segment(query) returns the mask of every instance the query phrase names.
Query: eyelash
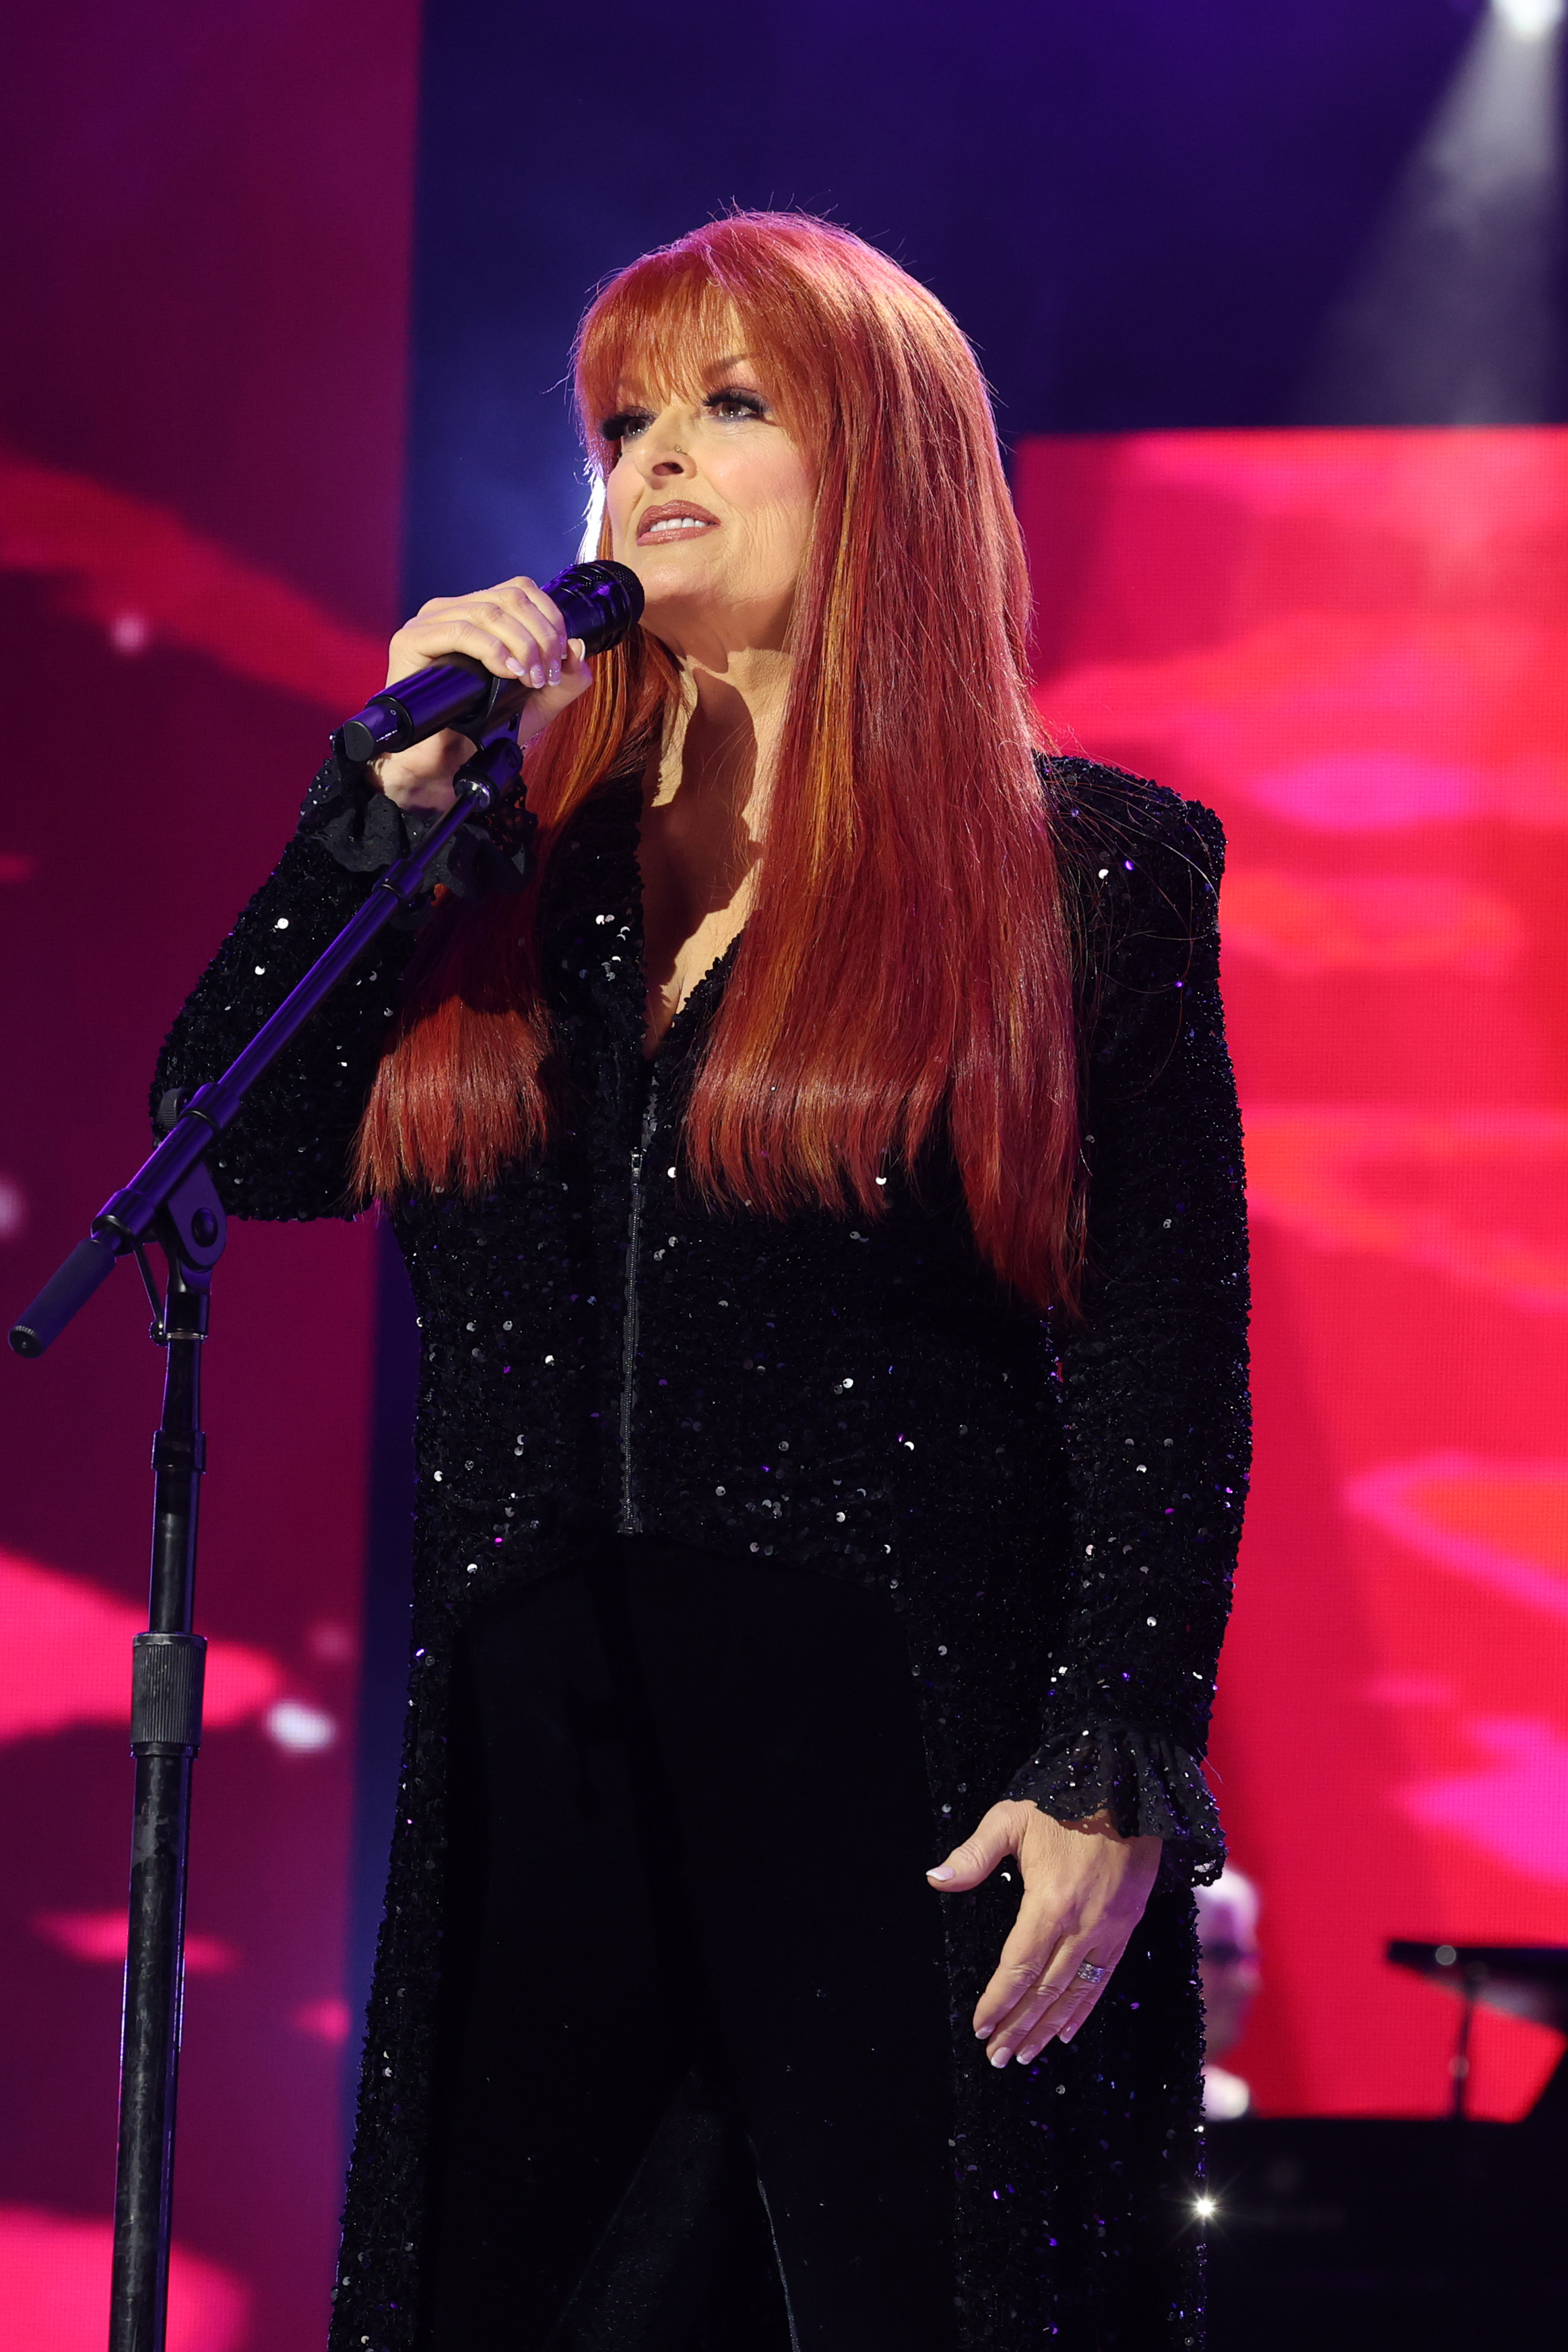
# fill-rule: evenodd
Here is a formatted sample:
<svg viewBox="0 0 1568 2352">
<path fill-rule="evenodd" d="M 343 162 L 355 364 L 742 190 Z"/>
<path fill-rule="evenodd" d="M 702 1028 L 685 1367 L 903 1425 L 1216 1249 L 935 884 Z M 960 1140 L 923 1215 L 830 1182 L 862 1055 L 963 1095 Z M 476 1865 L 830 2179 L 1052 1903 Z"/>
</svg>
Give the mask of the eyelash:
<svg viewBox="0 0 1568 2352">
<path fill-rule="evenodd" d="M 725 388 L 707 394 L 703 404 L 706 410 L 713 414 L 725 407 L 738 408 L 753 421 L 765 421 L 769 414 L 768 404 L 758 394 L 738 388 Z M 644 427 L 653 421 L 652 412 L 640 409 L 622 412 L 604 419 L 600 429 L 604 441 L 618 445 L 623 443 L 637 427 Z"/>
</svg>

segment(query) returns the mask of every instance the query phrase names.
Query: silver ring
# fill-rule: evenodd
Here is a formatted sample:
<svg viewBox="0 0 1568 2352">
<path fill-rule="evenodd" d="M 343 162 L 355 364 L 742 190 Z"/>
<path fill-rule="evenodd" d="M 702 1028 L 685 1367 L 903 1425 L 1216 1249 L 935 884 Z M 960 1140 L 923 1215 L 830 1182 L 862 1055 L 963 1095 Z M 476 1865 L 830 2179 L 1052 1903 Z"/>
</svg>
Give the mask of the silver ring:
<svg viewBox="0 0 1568 2352">
<path fill-rule="evenodd" d="M 1097 1987 L 1110 1973 L 1108 1966 L 1085 1961 L 1077 1971 L 1073 1981 Z"/>
</svg>

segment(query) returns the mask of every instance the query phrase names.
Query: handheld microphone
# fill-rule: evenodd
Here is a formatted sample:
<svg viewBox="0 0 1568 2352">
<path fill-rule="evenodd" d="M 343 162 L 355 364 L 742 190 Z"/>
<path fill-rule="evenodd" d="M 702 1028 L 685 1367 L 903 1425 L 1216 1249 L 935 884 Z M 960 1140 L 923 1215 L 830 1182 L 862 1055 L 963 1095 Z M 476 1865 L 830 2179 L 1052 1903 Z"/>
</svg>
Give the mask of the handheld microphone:
<svg viewBox="0 0 1568 2352">
<path fill-rule="evenodd" d="M 384 688 L 334 732 L 333 746 L 342 759 L 357 764 L 405 749 L 443 729 L 453 728 L 475 740 L 517 711 L 530 689 L 516 680 L 498 677 L 468 656 L 452 655 Z M 572 566 L 542 587 L 561 612 L 568 636 L 581 639 L 590 656 L 619 643 L 636 625 L 643 607 L 643 591 L 635 574 L 626 566 L 609 561 L 594 561 Z"/>
</svg>

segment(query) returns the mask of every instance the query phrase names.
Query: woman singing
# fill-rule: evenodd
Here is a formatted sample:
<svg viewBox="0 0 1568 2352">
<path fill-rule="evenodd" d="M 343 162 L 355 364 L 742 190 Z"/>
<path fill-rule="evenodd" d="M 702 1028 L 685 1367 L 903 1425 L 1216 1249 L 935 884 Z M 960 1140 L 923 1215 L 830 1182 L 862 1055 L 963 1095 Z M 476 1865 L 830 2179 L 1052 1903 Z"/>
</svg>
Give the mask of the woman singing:
<svg viewBox="0 0 1568 2352">
<path fill-rule="evenodd" d="M 1198 2344 L 1199 2015 L 1190 1885 L 1219 1868 L 1219 1831 L 1199 1768 L 1246 1482 L 1245 1258 L 1240 1139 L 1217 989 L 1218 823 L 1150 783 L 1039 750 L 1026 684 L 1026 572 L 981 376 L 949 314 L 896 266 L 845 232 L 794 215 L 738 215 L 627 268 L 589 310 L 577 351 L 579 410 L 606 489 L 603 545 L 645 588 L 642 631 L 591 665 L 531 580 L 429 603 L 392 642 L 393 677 L 457 651 L 526 684 L 524 787 L 452 861 L 418 928 L 382 937 L 214 1152 L 232 1212 L 291 1220 L 383 1204 L 405 1253 L 423 1328 L 416 1592 L 405 1766 L 368 2037 L 332 2341 L 337 2352 L 1106 2352 Z M 156 1085 L 189 1088 L 220 1069 L 450 793 L 468 743 L 447 733 L 365 772 L 334 761 L 312 787 L 299 831 L 178 1019 Z"/>
</svg>

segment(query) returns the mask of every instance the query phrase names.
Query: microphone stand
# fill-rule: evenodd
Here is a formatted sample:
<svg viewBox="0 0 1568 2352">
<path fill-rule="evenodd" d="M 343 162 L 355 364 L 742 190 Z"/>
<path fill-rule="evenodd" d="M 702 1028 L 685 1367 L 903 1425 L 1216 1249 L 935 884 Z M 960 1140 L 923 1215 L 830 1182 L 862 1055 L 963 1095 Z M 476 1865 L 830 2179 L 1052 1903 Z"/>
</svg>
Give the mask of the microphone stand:
<svg viewBox="0 0 1568 2352">
<path fill-rule="evenodd" d="M 183 2000 L 184 1921 L 193 1762 L 200 1744 L 205 1639 L 193 1630 L 199 1487 L 205 1459 L 200 1416 L 201 1349 L 207 1335 L 211 1277 L 225 1244 L 225 1218 L 205 1157 L 239 1112 L 246 1095 L 389 920 L 422 895 L 430 867 L 464 823 L 488 808 L 516 782 L 522 757 L 513 734 L 505 731 L 486 741 L 455 778 L 455 805 L 376 883 L 368 899 L 220 1078 L 194 1091 L 147 1161 L 94 1218 L 91 1229 L 8 1333 L 12 1348 L 26 1358 L 40 1357 L 125 1255 L 134 1255 L 153 1308 L 152 1341 L 167 1350 L 162 1417 L 153 1443 L 154 1489 L 149 1630 L 133 1637 L 131 1745 L 136 1766 L 129 1928 L 121 2052 L 117 2174 L 109 2352 L 164 2352 L 177 2075 Z M 161 1299 L 146 1255 L 154 1241 L 167 1261 L 167 1286 Z"/>
</svg>

